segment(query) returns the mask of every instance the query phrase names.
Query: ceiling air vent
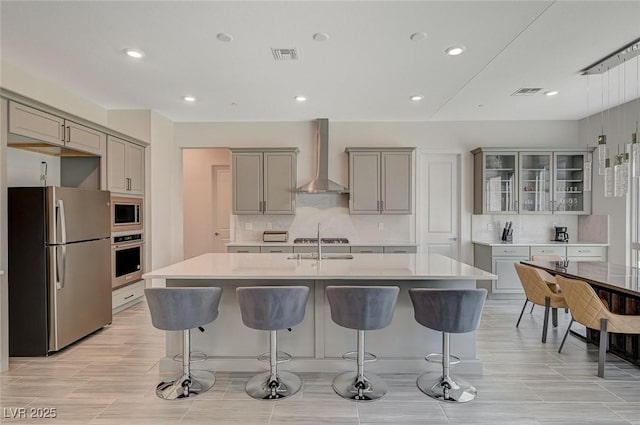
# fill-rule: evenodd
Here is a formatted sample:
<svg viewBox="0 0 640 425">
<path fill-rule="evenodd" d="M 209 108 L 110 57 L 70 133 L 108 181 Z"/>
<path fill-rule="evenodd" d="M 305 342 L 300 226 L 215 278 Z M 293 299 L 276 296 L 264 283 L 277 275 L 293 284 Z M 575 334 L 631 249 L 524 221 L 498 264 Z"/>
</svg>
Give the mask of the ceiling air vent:
<svg viewBox="0 0 640 425">
<path fill-rule="evenodd" d="M 542 88 L 521 88 L 510 95 L 512 96 L 531 96 L 536 94 L 542 90 Z"/>
<path fill-rule="evenodd" d="M 274 59 L 277 61 L 283 61 L 298 60 L 298 55 L 297 50 L 294 48 L 277 49 L 273 48 L 271 49 Z"/>
</svg>

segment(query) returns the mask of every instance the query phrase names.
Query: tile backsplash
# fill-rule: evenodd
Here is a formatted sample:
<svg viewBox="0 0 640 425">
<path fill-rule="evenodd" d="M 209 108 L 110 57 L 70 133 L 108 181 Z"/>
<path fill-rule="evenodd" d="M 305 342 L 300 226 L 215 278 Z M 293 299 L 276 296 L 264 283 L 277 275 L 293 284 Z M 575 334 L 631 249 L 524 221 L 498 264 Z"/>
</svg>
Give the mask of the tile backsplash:
<svg viewBox="0 0 640 425">
<path fill-rule="evenodd" d="M 317 223 L 321 223 L 321 237 L 346 237 L 353 243 L 413 243 L 413 226 L 414 218 L 410 215 L 350 215 L 348 205 L 348 195 L 323 194 L 298 194 L 297 199 L 296 215 L 240 215 L 232 216 L 232 232 L 231 239 L 236 242 L 261 242 L 263 230 L 288 230 L 290 242 L 297 237 L 316 237 Z"/>
<path fill-rule="evenodd" d="M 472 215 L 472 240 L 499 241 L 506 221 L 513 221 L 513 236 L 514 242 L 530 242 L 539 243 L 552 240 L 555 235 L 554 226 L 566 226 L 570 242 L 582 242 L 609 243 L 609 215 L 588 215 L 584 216 L 570 215 Z"/>
</svg>

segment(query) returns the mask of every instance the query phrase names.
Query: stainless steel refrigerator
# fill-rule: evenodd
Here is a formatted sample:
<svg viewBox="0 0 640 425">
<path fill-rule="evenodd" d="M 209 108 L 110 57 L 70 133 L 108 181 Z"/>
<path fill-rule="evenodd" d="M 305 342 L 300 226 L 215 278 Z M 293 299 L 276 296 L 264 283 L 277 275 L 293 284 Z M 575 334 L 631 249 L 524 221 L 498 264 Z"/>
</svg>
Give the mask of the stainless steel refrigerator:
<svg viewBox="0 0 640 425">
<path fill-rule="evenodd" d="M 59 350 L 110 323 L 112 319 L 110 233 L 110 193 L 106 191 L 59 187 L 17 187 L 8 189 L 8 267 L 9 301 L 9 356 L 42 356 Z"/>
</svg>

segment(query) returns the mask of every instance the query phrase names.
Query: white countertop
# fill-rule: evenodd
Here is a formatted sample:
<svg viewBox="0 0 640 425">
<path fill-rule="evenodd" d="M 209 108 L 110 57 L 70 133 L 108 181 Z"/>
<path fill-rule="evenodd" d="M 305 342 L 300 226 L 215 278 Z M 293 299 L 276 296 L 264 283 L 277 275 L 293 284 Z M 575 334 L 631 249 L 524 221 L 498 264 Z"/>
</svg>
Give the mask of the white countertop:
<svg viewBox="0 0 640 425">
<path fill-rule="evenodd" d="M 480 245 L 491 246 L 536 246 L 609 246 L 608 243 L 593 242 L 581 241 L 573 242 L 565 243 L 567 242 L 544 241 L 516 241 L 512 243 L 504 243 L 500 241 L 473 240 L 472 243 Z"/>
<path fill-rule="evenodd" d="M 349 279 L 387 280 L 391 279 L 408 280 L 480 280 L 494 280 L 496 276 L 474 267 L 438 254 L 352 254 L 354 259 L 325 259 L 320 262 L 310 259 L 299 260 L 286 258 L 293 254 L 262 254 L 208 253 L 144 274 L 144 279 L 310 279 L 314 280 Z"/>
<path fill-rule="evenodd" d="M 226 244 L 226 246 L 275 246 L 273 247 L 282 246 L 316 246 L 316 243 L 293 243 L 292 241 L 286 242 L 272 242 L 254 241 L 252 242 L 231 242 Z M 389 243 L 373 242 L 368 243 L 364 242 L 359 242 L 357 243 L 351 243 L 341 244 L 331 243 L 332 244 L 323 243 L 322 246 L 347 246 L 345 247 L 358 246 L 418 246 L 414 243 L 390 242 Z"/>
</svg>

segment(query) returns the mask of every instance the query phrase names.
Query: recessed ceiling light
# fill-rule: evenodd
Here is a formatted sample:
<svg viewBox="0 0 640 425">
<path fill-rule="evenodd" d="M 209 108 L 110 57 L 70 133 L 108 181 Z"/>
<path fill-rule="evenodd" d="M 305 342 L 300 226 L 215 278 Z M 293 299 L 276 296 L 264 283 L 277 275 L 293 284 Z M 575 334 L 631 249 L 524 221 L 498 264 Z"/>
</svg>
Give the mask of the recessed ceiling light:
<svg viewBox="0 0 640 425">
<path fill-rule="evenodd" d="M 551 91 L 548 91 L 544 93 L 547 96 L 554 96 L 558 94 L 559 92 L 555 90 Z"/>
<path fill-rule="evenodd" d="M 329 39 L 329 35 L 326 33 L 315 33 L 313 36 L 314 41 L 323 42 Z"/>
<path fill-rule="evenodd" d="M 426 39 L 427 38 L 427 34 L 424 32 L 416 32 L 410 35 L 410 39 L 413 41 L 421 41 Z"/>
<path fill-rule="evenodd" d="M 299 96 L 295 96 L 295 100 L 299 102 L 304 102 L 308 99 L 304 96 L 298 95 Z"/>
<path fill-rule="evenodd" d="M 193 96 L 186 95 L 188 96 L 184 96 L 183 99 L 186 102 L 195 102 L 196 100 L 197 99 Z"/>
<path fill-rule="evenodd" d="M 216 37 L 219 41 L 226 42 L 230 42 L 233 40 L 233 36 L 227 33 L 218 33 L 216 36 Z"/>
<path fill-rule="evenodd" d="M 414 95 L 410 97 L 410 100 L 415 101 L 419 101 L 423 99 L 423 96 L 421 95 Z"/>
<path fill-rule="evenodd" d="M 462 54 L 464 51 L 464 47 L 458 46 L 453 46 L 448 48 L 444 51 L 449 55 L 452 56 L 456 56 Z"/>
<path fill-rule="evenodd" d="M 144 57 L 144 52 L 134 49 L 128 48 L 124 50 L 124 53 L 130 57 L 137 59 Z"/>
</svg>

